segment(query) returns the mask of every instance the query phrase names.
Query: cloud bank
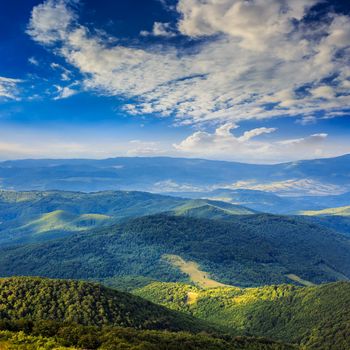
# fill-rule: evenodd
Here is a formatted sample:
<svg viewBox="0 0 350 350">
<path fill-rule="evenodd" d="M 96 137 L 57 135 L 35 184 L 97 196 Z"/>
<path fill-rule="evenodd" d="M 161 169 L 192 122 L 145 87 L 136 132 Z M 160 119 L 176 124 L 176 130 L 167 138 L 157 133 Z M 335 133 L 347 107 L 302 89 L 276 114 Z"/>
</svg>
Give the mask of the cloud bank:
<svg viewBox="0 0 350 350">
<path fill-rule="evenodd" d="M 181 153 L 188 156 L 204 156 L 217 159 L 236 160 L 245 162 L 248 158 L 250 162 L 267 163 L 289 160 L 294 160 L 324 157 L 330 157 L 336 154 L 350 153 L 350 147 L 341 143 L 339 144 L 329 141 L 326 133 L 313 134 L 302 138 L 279 141 L 275 141 L 268 139 L 263 139 L 259 136 L 275 132 L 276 128 L 257 128 L 245 132 L 240 136 L 235 136 L 231 130 L 239 128 L 236 124 L 229 123 L 221 126 L 212 133 L 201 131 L 195 132 L 174 147 Z"/>
</svg>

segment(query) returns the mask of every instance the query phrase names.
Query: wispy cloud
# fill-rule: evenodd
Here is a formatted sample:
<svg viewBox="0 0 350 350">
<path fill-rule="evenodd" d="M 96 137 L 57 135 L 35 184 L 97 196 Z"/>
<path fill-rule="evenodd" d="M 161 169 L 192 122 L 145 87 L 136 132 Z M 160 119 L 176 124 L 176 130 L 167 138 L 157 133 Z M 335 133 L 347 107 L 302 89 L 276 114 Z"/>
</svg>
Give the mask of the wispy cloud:
<svg viewBox="0 0 350 350">
<path fill-rule="evenodd" d="M 44 45 L 52 45 L 58 53 L 85 75 L 84 85 L 86 89 L 97 90 L 101 93 L 133 98 L 135 102 L 124 107 L 127 112 L 133 114 L 155 113 L 164 116 L 174 115 L 178 123 L 189 124 L 212 121 L 222 123 L 253 119 L 271 118 L 279 116 L 295 116 L 309 118 L 321 113 L 326 116 L 339 112 L 350 103 L 349 87 L 350 83 L 349 59 L 350 55 L 350 17 L 329 12 L 323 20 L 307 25 L 304 19 L 310 8 L 322 0 L 256 0 L 252 1 L 230 0 L 212 1 L 180 0 L 176 9 L 180 18 L 176 25 L 179 32 L 190 39 L 203 39 L 191 51 L 175 46 L 129 47 L 118 43 L 113 46 L 102 36 L 93 33 L 86 27 L 78 23 L 78 17 L 74 9 L 65 0 L 48 0 L 33 9 L 28 31 L 34 40 Z M 167 24 L 155 23 L 153 32 L 160 35 L 169 33 Z"/>
<path fill-rule="evenodd" d="M 57 89 L 57 94 L 54 98 L 55 100 L 64 99 L 72 96 L 78 93 L 78 91 L 74 89 L 73 90 L 70 86 L 66 86 L 64 87 L 59 85 L 55 85 L 56 91 Z"/>
<path fill-rule="evenodd" d="M 23 81 L 19 79 L 17 79 L 9 78 L 0 76 L 0 98 L 11 99 L 17 99 L 18 97 L 18 90 L 17 85 Z"/>
</svg>

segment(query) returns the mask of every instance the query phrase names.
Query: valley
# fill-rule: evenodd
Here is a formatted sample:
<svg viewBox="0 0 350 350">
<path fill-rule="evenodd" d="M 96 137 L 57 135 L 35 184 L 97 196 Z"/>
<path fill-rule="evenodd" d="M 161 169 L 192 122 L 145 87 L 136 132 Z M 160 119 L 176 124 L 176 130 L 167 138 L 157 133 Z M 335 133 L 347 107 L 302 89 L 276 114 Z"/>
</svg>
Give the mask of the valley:
<svg viewBox="0 0 350 350">
<path fill-rule="evenodd" d="M 180 350 L 183 343 L 185 349 L 240 350 L 344 349 L 349 345 L 350 303 L 349 296 L 350 264 L 350 225 L 346 195 L 290 197 L 254 189 L 218 189 L 207 192 L 189 192 L 162 194 L 138 191 L 108 190 L 97 192 L 59 191 L 28 191 L 0 190 L 0 287 L 0 346 L 6 349 L 35 349 L 39 346 L 50 349 L 120 349 Z"/>
</svg>

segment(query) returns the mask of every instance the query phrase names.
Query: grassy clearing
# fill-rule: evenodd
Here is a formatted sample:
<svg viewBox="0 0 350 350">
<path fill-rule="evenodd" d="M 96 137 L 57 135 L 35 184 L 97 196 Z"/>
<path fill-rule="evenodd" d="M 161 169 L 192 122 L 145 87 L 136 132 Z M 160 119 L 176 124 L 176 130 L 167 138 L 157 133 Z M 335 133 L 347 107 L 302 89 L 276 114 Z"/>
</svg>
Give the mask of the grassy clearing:
<svg viewBox="0 0 350 350">
<path fill-rule="evenodd" d="M 313 286 L 316 285 L 311 282 L 306 280 L 305 280 L 294 274 L 287 274 L 286 276 L 293 281 L 294 281 L 302 285 L 307 286 Z"/>
<path fill-rule="evenodd" d="M 231 287 L 231 286 L 221 283 L 210 278 L 209 274 L 207 272 L 200 270 L 199 266 L 196 262 L 190 261 L 186 261 L 177 255 L 172 255 L 164 255 L 163 258 L 167 260 L 171 264 L 176 267 L 178 267 L 181 271 L 189 276 L 190 280 L 198 286 L 205 289 L 221 287 Z M 189 296 L 189 300 L 193 300 L 193 297 Z"/>
</svg>

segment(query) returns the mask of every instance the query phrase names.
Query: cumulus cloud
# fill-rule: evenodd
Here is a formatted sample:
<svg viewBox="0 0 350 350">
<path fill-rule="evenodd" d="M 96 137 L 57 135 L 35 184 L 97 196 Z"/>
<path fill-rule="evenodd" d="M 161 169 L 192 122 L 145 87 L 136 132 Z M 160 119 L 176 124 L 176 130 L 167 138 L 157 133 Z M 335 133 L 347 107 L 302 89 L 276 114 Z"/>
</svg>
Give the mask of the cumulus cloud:
<svg viewBox="0 0 350 350">
<path fill-rule="evenodd" d="M 335 154 L 350 152 L 350 147 L 345 145 L 337 145 L 328 141 L 328 135 L 324 133 L 315 134 L 301 138 L 295 139 L 280 140 L 276 141 L 267 139 L 258 138 L 258 136 L 276 131 L 276 128 L 257 128 L 245 132 L 240 136 L 235 136 L 231 130 L 238 127 L 233 124 L 225 124 L 211 133 L 198 130 L 178 144 L 174 144 L 175 149 L 187 156 L 201 156 L 221 159 L 246 161 L 248 159 L 253 162 L 266 163 L 279 161 L 305 159 L 318 157 L 331 156 Z"/>
<path fill-rule="evenodd" d="M 18 92 L 17 85 L 23 81 L 19 79 L 17 79 L 9 78 L 0 76 L 0 98 L 11 99 L 16 99 L 18 94 Z"/>
<path fill-rule="evenodd" d="M 186 124 L 213 122 L 222 124 L 250 119 L 260 119 L 284 116 L 297 116 L 310 120 L 320 112 L 327 117 L 341 111 L 350 104 L 349 86 L 350 82 L 349 60 L 350 54 L 350 17 L 330 12 L 323 20 L 307 25 L 304 19 L 310 8 L 322 0 L 219 0 L 179 0 L 176 9 L 180 19 L 176 25 L 179 32 L 194 42 L 192 50 L 166 44 L 147 47 L 128 46 L 118 41 L 113 44 L 103 36 L 78 23 L 78 16 L 69 2 L 62 0 L 48 0 L 33 9 L 28 30 L 33 39 L 42 44 L 54 46 L 55 52 L 65 58 L 67 62 L 77 68 L 85 77 L 83 84 L 85 89 L 96 90 L 101 94 L 129 97 L 135 101 L 125 106 L 125 112 L 132 114 L 143 114 L 154 113 L 160 116 L 174 116 L 177 123 Z M 155 23 L 153 33 L 160 36 L 169 34 L 168 24 Z"/>
<path fill-rule="evenodd" d="M 75 15 L 73 11 L 67 7 L 70 1 L 60 0 L 49 0 L 34 7 L 31 14 L 30 23 L 27 32 L 35 41 L 45 44 L 51 44 L 65 38 L 66 34 L 74 19 Z"/>
</svg>

